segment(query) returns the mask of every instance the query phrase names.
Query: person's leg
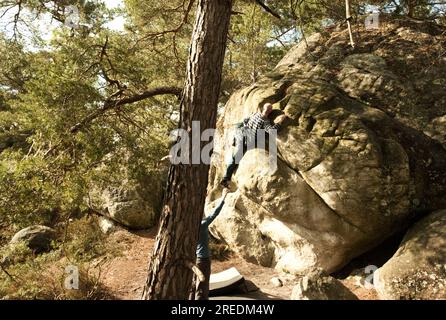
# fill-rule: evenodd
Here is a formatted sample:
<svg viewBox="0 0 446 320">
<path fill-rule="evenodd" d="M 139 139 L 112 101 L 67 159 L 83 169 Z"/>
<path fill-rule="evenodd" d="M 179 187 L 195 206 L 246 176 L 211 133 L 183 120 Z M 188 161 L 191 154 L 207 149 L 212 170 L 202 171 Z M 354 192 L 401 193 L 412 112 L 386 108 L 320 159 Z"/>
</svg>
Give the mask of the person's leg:
<svg viewBox="0 0 446 320">
<path fill-rule="evenodd" d="M 210 258 L 198 258 L 197 261 L 197 266 L 203 274 L 205 278 L 205 280 L 199 283 L 196 290 L 195 300 L 208 300 L 209 298 L 209 283 L 211 271 L 211 262 Z"/>
<path fill-rule="evenodd" d="M 228 165 L 226 169 L 225 174 L 222 180 L 222 184 L 226 187 L 227 187 L 227 185 L 231 179 L 233 174 L 237 167 L 237 165 L 235 162 L 234 156 L 231 161 Z"/>
<path fill-rule="evenodd" d="M 235 135 L 235 143 L 234 147 L 235 149 L 230 162 L 227 167 L 226 170 L 225 174 L 222 180 L 222 183 L 226 188 L 228 183 L 231 179 L 244 153 L 244 145 L 245 143 L 243 134 L 239 133 Z"/>
</svg>

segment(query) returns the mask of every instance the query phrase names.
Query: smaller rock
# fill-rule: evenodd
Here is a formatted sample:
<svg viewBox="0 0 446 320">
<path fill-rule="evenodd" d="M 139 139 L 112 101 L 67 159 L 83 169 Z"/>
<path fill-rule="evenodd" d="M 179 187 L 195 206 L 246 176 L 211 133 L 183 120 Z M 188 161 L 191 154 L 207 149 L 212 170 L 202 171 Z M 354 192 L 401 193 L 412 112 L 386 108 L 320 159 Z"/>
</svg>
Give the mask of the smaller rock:
<svg viewBox="0 0 446 320">
<path fill-rule="evenodd" d="M 325 273 L 323 270 L 318 269 L 311 272 L 299 279 L 297 284 L 293 289 L 291 296 L 291 300 L 358 300 L 358 298 L 346 287 L 339 281 Z"/>
<path fill-rule="evenodd" d="M 118 223 L 130 229 L 145 229 L 151 227 L 155 224 L 157 211 L 150 201 L 143 197 L 142 192 L 135 186 L 125 184 L 117 187 L 109 187 L 101 192 L 100 197 L 95 201 L 99 201 L 95 206 L 98 212 Z M 96 197 L 93 192 L 91 197 Z M 156 191 L 153 192 L 155 195 Z"/>
<path fill-rule="evenodd" d="M 34 225 L 21 230 L 14 235 L 10 242 L 11 244 L 15 244 L 23 242 L 31 249 L 38 253 L 50 250 L 51 246 L 51 242 L 56 238 L 56 233 L 54 229 L 44 226 L 38 225 Z"/>
<path fill-rule="evenodd" d="M 373 281 L 374 277 L 374 273 L 378 268 L 377 266 L 373 265 L 369 265 L 364 268 L 358 269 L 353 270 L 350 274 L 350 275 L 345 279 L 349 281 L 357 287 L 359 287 L 367 289 L 367 290 L 374 289 Z"/>
<path fill-rule="evenodd" d="M 436 211 L 428 215 L 413 225 L 408 231 L 404 237 L 397 252 L 380 268 L 375 272 L 374 283 L 380 299 L 387 300 L 446 300 L 446 209 Z"/>
<path fill-rule="evenodd" d="M 281 279 L 277 277 L 272 277 L 274 278 L 271 278 L 270 282 L 273 286 L 279 288 L 277 287 L 282 287 L 283 285 L 283 283 Z"/>
<path fill-rule="evenodd" d="M 112 232 L 113 231 L 115 227 L 115 223 L 111 220 L 105 217 L 102 217 L 102 216 L 98 218 L 98 223 L 101 230 L 104 234 L 108 234 Z"/>
</svg>

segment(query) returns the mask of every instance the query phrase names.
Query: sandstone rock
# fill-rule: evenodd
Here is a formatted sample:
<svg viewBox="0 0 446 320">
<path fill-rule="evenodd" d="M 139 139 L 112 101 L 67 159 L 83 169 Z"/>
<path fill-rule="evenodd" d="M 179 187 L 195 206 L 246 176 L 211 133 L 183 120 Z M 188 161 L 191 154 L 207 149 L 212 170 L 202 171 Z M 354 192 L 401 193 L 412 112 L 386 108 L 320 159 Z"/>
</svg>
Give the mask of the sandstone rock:
<svg viewBox="0 0 446 320">
<path fill-rule="evenodd" d="M 110 187 L 104 190 L 101 195 L 102 204 L 102 208 L 101 212 L 105 214 L 105 216 L 131 229 L 142 229 L 151 227 L 155 224 L 156 212 L 149 202 L 145 201 L 144 199 L 136 189 L 131 188 L 127 185 L 117 187 Z"/>
<path fill-rule="evenodd" d="M 366 288 L 364 289 L 370 290 L 374 289 L 374 274 L 378 268 L 376 265 L 369 265 L 363 268 L 353 270 L 350 274 L 346 279 L 356 286 L 359 287 Z"/>
<path fill-rule="evenodd" d="M 293 289 L 291 296 L 291 300 L 358 300 L 358 298 L 346 287 L 339 281 L 320 270 L 313 271 L 299 279 L 297 284 Z"/>
<path fill-rule="evenodd" d="M 260 150 L 251 150 L 244 157 L 233 180 L 237 186 L 237 191 L 230 194 L 220 216 L 211 227 L 211 233 L 225 241 L 239 254 L 247 260 L 293 273 L 300 273 L 319 267 L 330 273 L 339 269 L 355 257 L 367 251 L 401 228 L 419 211 L 446 208 L 446 143 L 440 133 L 446 111 L 446 91 L 431 83 L 446 83 L 446 60 L 436 61 L 438 69 L 444 72 L 429 70 L 422 74 L 414 70 L 422 68 L 428 58 L 419 47 L 430 47 L 437 32 L 420 35 L 415 26 L 396 21 L 389 28 L 374 32 L 380 35 L 363 32 L 354 54 L 344 39 L 332 36 L 329 40 L 318 34 L 311 37 L 309 54 L 302 43 L 288 54 L 275 70 L 261 78 L 256 84 L 232 94 L 218 123 L 219 139 L 214 151 L 218 155 L 211 166 L 210 177 L 210 190 L 216 188 L 224 173 L 224 158 L 230 150 L 224 142 L 231 141 L 233 125 L 256 111 L 266 102 L 272 102 L 276 110 L 273 118 L 282 111 L 289 117 L 277 137 L 279 157 L 275 170 L 267 170 L 269 162 L 268 154 Z M 419 41 L 417 47 L 409 43 L 391 31 L 408 32 Z M 207 207 L 214 206 L 215 195 L 211 193 L 207 200 Z M 406 59 L 409 52 L 421 60 Z M 426 98 L 430 93 L 436 100 Z M 395 45 L 402 50 L 394 51 Z"/>
<path fill-rule="evenodd" d="M 20 242 L 24 242 L 31 249 L 37 252 L 41 252 L 46 251 L 50 249 L 52 240 L 56 239 L 56 232 L 51 228 L 44 226 L 38 225 L 34 225 L 21 230 L 14 235 L 9 244 L 15 244 Z"/>
<path fill-rule="evenodd" d="M 398 250 L 391 259 L 375 272 L 374 281 L 375 287 L 381 299 L 446 299 L 446 210 L 441 210 L 435 212 L 424 218 L 413 226 L 405 236 Z"/>
<path fill-rule="evenodd" d="M 271 277 L 270 283 L 275 287 L 282 287 L 283 285 L 283 283 L 281 279 L 277 277 L 273 277 L 272 279 Z"/>
<path fill-rule="evenodd" d="M 104 234 L 107 234 L 112 232 L 115 227 L 115 223 L 111 220 L 105 217 L 99 217 L 98 219 L 98 223 L 101 230 Z"/>
<path fill-rule="evenodd" d="M 144 229 L 152 227 L 157 221 L 162 199 L 162 194 L 163 178 L 165 174 L 163 170 L 159 170 L 155 172 L 139 173 L 136 178 L 130 173 L 128 169 L 123 168 L 121 174 L 124 178 L 120 181 L 116 181 L 105 186 L 95 185 L 90 188 L 89 199 L 90 204 L 96 211 L 112 221 L 130 229 Z"/>
</svg>

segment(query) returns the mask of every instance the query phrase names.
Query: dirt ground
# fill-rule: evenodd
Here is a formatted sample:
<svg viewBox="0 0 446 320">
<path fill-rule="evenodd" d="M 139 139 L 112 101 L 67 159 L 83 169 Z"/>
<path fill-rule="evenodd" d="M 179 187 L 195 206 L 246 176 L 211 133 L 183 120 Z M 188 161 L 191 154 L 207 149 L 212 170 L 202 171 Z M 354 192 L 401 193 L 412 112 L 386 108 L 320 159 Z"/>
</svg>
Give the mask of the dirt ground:
<svg viewBox="0 0 446 320">
<path fill-rule="evenodd" d="M 121 229 L 111 234 L 109 240 L 123 248 L 122 255 L 113 258 L 102 265 L 101 269 L 102 281 L 115 299 L 130 300 L 136 300 L 140 299 L 144 283 L 146 279 L 149 257 L 151 255 L 155 240 L 156 232 L 156 228 L 137 232 L 130 232 Z M 249 287 L 253 288 L 252 284 L 259 288 L 252 296 L 258 299 L 289 299 L 293 288 L 295 284 L 295 280 L 289 275 L 281 274 L 271 268 L 267 268 L 247 262 L 234 254 L 231 254 L 227 260 L 223 261 L 218 261 L 214 259 L 212 262 L 212 272 L 216 273 L 235 266 L 239 272 L 243 275 L 245 279 L 252 283 Z M 370 288 L 370 290 L 360 286 L 357 279 L 351 278 L 340 279 L 360 300 L 370 300 L 377 299 L 376 291 Z M 270 281 L 272 277 L 277 277 L 282 280 L 283 286 L 279 287 L 275 287 Z"/>
</svg>

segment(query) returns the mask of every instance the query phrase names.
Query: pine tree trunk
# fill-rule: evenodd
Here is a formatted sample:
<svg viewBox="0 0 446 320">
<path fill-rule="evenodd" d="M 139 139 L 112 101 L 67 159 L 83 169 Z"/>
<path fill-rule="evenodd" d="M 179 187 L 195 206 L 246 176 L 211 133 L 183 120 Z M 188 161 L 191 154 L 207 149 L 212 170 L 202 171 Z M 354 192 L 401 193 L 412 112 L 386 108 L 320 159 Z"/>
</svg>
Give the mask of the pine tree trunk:
<svg viewBox="0 0 446 320">
<path fill-rule="evenodd" d="M 164 199 L 163 210 L 161 215 L 159 229 L 153 254 L 149 263 L 149 273 L 143 293 L 143 299 L 187 299 L 192 281 L 191 263 L 195 263 L 195 253 L 197 244 L 199 227 L 203 214 L 208 178 L 209 165 L 200 164 L 188 165 L 179 164 L 171 167 L 169 171 L 168 186 Z M 202 131 L 209 128 L 215 128 L 216 122 L 217 107 L 221 81 L 221 76 L 232 5 L 232 0 L 199 0 L 193 32 L 189 58 L 180 127 L 190 132 L 192 127 L 192 121 L 199 121 L 201 127 L 200 137 Z"/>
</svg>

